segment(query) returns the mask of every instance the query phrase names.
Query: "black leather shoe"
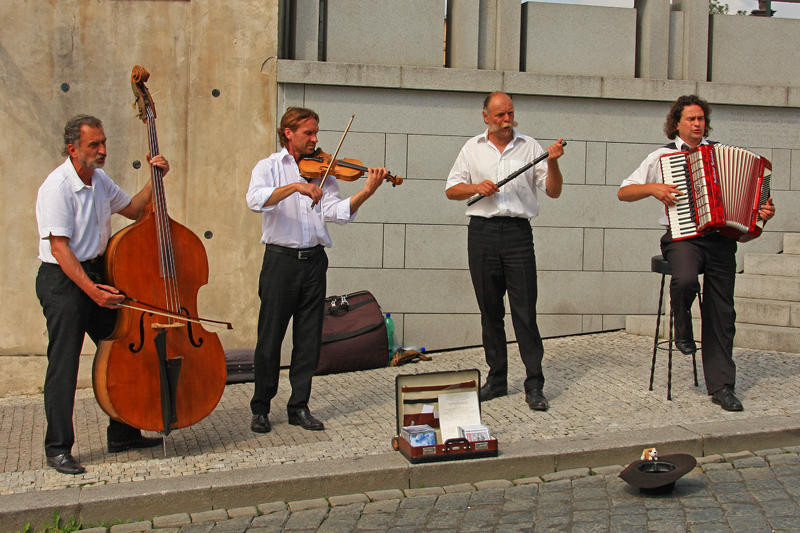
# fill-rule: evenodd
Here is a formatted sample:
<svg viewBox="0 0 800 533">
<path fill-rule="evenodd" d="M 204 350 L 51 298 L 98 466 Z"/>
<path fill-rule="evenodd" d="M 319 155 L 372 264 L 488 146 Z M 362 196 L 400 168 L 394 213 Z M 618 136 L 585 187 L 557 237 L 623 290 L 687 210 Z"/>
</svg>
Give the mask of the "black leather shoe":
<svg viewBox="0 0 800 533">
<path fill-rule="evenodd" d="M 533 390 L 529 392 L 526 392 L 525 399 L 526 402 L 530 408 L 530 409 L 540 411 L 545 411 L 549 409 L 549 404 L 547 400 L 540 389 L 538 390 Z"/>
<path fill-rule="evenodd" d="M 250 429 L 254 432 L 259 433 L 267 433 L 271 431 L 271 425 L 268 418 L 268 415 L 253 415 L 252 417 Z"/>
<path fill-rule="evenodd" d="M 163 439 L 159 437 L 155 438 L 150 438 L 140 435 L 133 439 L 125 441 L 108 441 L 108 451 L 111 453 L 116 453 L 132 449 L 150 448 L 162 444 Z"/>
<path fill-rule="evenodd" d="M 505 396 L 507 395 L 507 387 L 499 390 L 490 388 L 489 382 L 480 387 L 479 396 L 481 402 L 488 401 L 495 398 Z"/>
<path fill-rule="evenodd" d="M 290 425 L 300 425 L 303 429 L 315 431 L 324 430 L 324 424 L 319 420 L 312 416 L 308 408 L 304 408 L 297 410 L 288 412 L 288 421 Z"/>
<path fill-rule="evenodd" d="M 85 473 L 85 469 L 82 465 L 78 463 L 76 459 L 68 453 L 64 453 L 56 456 L 47 456 L 47 465 L 52 467 L 60 473 L 73 475 Z"/>
<path fill-rule="evenodd" d="M 730 387 L 727 386 L 712 394 L 712 402 L 720 405 L 725 411 L 743 411 L 743 406 L 739 400 L 734 394 Z"/>
<path fill-rule="evenodd" d="M 675 345 L 679 351 L 686 355 L 691 355 L 695 353 L 697 349 L 696 344 L 693 339 L 675 339 Z"/>
</svg>

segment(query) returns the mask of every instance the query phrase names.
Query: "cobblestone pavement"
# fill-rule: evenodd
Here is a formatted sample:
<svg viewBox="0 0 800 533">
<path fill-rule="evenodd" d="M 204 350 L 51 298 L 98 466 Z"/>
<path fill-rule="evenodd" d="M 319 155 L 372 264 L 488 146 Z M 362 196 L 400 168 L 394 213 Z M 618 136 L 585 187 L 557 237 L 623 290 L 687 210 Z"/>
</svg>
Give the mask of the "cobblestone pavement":
<svg viewBox="0 0 800 533">
<path fill-rule="evenodd" d="M 273 502 L 254 506 L 161 516 L 145 521 L 94 528 L 91 533 L 131 533 L 153 529 L 161 533 L 261 533 L 281 531 L 353 532 L 360 531 L 421 532 L 437 531 L 633 532 L 797 532 L 800 527 L 800 446 L 700 458 L 697 467 L 677 482 L 673 493 L 655 496 L 642 494 L 616 476 L 623 467 L 583 468 L 558 472 L 538 478 L 487 481 L 443 487 L 400 490 L 387 490 L 293 502 Z"/>
<path fill-rule="evenodd" d="M 45 466 L 43 450 L 44 420 L 41 395 L 0 397 L 0 495 L 143 480 L 170 478 L 288 463 L 312 463 L 334 459 L 361 457 L 391 452 L 391 439 L 395 434 L 395 376 L 402 374 L 472 368 L 486 371 L 482 348 L 432 354 L 434 360 L 400 367 L 315 377 L 311 403 L 312 412 L 326 423 L 326 431 L 312 432 L 288 424 L 284 407 L 289 395 L 288 377 L 284 371 L 271 416 L 273 431 L 262 436 L 249 431 L 251 383 L 229 385 L 216 409 L 199 424 L 173 431 L 165 440 L 165 451 L 159 448 L 108 454 L 105 441 L 106 418 L 89 390 L 78 391 L 75 411 L 76 443 L 72 452 L 87 468 L 86 475 L 64 476 Z M 741 421 L 743 426 L 766 417 L 800 413 L 796 399 L 800 384 L 800 354 L 738 349 L 733 352 L 738 366 L 737 392 L 746 407 L 743 413 L 727 413 L 711 402 L 705 391 L 699 360 L 700 387 L 692 386 L 690 358 L 676 355 L 673 370 L 673 401 L 666 401 L 666 354 L 661 354 L 657 365 L 655 391 L 648 391 L 652 339 L 620 332 L 546 339 L 544 369 L 547 380 L 544 391 L 552 406 L 548 412 L 533 412 L 526 406 L 522 390 L 523 368 L 515 345 L 509 345 L 509 395 L 482 404 L 482 418 L 499 440 L 501 455 L 504 444 L 526 440 L 538 441 L 566 437 L 600 436 L 609 432 L 654 428 L 698 422 Z"/>
</svg>

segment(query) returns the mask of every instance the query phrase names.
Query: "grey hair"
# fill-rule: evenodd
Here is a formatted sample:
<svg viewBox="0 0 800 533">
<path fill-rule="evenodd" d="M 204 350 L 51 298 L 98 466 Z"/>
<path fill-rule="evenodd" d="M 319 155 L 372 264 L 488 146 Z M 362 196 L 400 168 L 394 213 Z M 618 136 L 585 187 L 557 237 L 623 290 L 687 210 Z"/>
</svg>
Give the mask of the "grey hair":
<svg viewBox="0 0 800 533">
<path fill-rule="evenodd" d="M 75 144 L 80 139 L 81 129 L 84 125 L 95 128 L 103 128 L 102 121 L 96 117 L 84 114 L 80 114 L 71 118 L 66 124 L 64 130 L 64 144 L 63 155 L 69 156 L 68 145 Z"/>
</svg>

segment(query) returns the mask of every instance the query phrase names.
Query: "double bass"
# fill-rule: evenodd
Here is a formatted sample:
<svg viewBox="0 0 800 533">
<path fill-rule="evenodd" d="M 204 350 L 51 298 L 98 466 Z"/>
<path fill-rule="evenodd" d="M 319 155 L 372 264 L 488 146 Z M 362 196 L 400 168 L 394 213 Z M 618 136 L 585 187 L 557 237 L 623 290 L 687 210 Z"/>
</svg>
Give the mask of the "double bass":
<svg viewBox="0 0 800 533">
<path fill-rule="evenodd" d="M 162 169 L 151 165 L 152 200 L 139 220 L 117 232 L 109 241 L 105 256 L 106 281 L 127 296 L 119 309 L 115 328 L 110 337 L 99 343 L 93 366 L 93 386 L 96 398 L 102 409 L 112 418 L 137 428 L 169 434 L 170 430 L 191 425 L 206 417 L 219 402 L 226 382 L 225 354 L 218 336 L 202 327 L 204 320 L 197 317 L 197 291 L 208 282 L 209 266 L 203 243 L 192 231 L 170 218 L 167 211 Z M 159 154 L 155 123 L 156 113 L 149 91 L 144 84 L 150 74 L 141 66 L 134 66 L 131 81 L 140 117 L 147 126 L 150 156 Z"/>
</svg>

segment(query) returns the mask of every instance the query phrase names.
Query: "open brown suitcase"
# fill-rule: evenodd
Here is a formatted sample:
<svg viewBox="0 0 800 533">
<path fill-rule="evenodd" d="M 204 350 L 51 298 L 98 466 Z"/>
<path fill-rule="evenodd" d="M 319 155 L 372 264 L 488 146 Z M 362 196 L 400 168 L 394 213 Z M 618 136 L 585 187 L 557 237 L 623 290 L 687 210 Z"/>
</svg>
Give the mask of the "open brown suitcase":
<svg viewBox="0 0 800 533">
<path fill-rule="evenodd" d="M 470 392 L 475 394 L 480 412 L 479 390 L 480 386 L 480 372 L 476 369 L 400 375 L 396 376 L 396 435 L 392 440 L 392 447 L 401 453 L 412 463 L 432 462 L 498 456 L 498 443 L 496 438 L 490 436 L 488 440 L 469 441 L 465 438 L 452 438 L 443 443 L 438 415 L 439 395 L 455 392 Z M 430 425 L 436 432 L 436 445 L 413 446 L 404 438 L 401 429 L 406 426 Z M 434 406 L 434 413 L 422 412 L 425 405 Z"/>
</svg>

